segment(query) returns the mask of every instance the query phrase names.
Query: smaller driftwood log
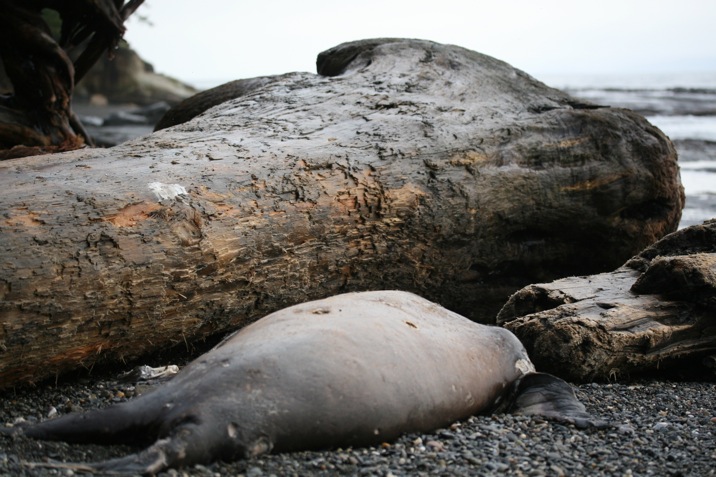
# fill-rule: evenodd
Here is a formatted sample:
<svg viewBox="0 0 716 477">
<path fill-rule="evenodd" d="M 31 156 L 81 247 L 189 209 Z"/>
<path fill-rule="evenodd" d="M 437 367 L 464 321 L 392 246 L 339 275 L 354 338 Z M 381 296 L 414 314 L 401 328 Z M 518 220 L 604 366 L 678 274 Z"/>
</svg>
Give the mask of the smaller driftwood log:
<svg viewBox="0 0 716 477">
<path fill-rule="evenodd" d="M 583 277 L 571 277 L 544 284 L 530 285 L 514 294 L 499 313 L 497 321 L 515 333 L 525 345 L 536 366 L 540 369 L 576 381 L 626 378 L 647 373 L 702 379 L 713 379 L 716 354 L 716 218 L 697 226 L 693 226 L 668 235 L 630 260 L 623 266 L 612 272 Z"/>
</svg>

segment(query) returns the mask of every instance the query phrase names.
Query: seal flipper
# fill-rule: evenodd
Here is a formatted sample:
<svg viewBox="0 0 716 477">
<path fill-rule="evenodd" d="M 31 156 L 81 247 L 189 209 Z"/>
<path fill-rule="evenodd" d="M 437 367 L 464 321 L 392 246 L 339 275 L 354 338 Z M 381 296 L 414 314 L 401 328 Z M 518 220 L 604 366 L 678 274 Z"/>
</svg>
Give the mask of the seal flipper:
<svg viewBox="0 0 716 477">
<path fill-rule="evenodd" d="M 162 439 L 143 451 L 123 457 L 108 460 L 94 463 L 68 463 L 55 461 L 51 459 L 40 463 L 28 462 L 23 464 L 31 469 L 36 467 L 55 469 L 65 469 L 80 472 L 101 473 L 101 475 L 154 475 L 159 472 L 166 469 L 171 465 L 164 448 L 171 445 L 171 439 Z"/>
<path fill-rule="evenodd" d="M 157 439 L 161 418 L 161 412 L 145 400 L 139 399 L 101 409 L 79 413 L 72 413 L 25 427 L 20 427 L 18 431 L 31 438 L 43 440 L 59 440 L 68 442 L 83 443 L 147 445 Z"/>
<path fill-rule="evenodd" d="M 95 471 L 110 474 L 132 474 L 153 475 L 169 468 L 177 468 L 202 463 L 208 463 L 220 459 L 228 461 L 253 457 L 270 451 L 273 446 L 267 435 L 253 436 L 252 440 L 246 443 L 241 440 L 248 436 L 229 423 L 226 434 L 219 432 L 215 422 L 203 422 L 195 416 L 190 416 L 173 428 L 170 436 L 158 440 L 151 446 L 137 453 L 105 461 L 82 465 Z"/>
<path fill-rule="evenodd" d="M 578 427 L 583 428 L 592 426 L 601 428 L 608 426 L 607 422 L 593 417 L 587 412 L 585 407 L 577 398 L 571 386 L 563 380 L 547 373 L 530 373 L 521 377 L 515 384 L 513 390 L 513 396 L 507 411 L 517 414 L 530 415 L 539 415 L 548 418 L 573 424 Z"/>
<path fill-rule="evenodd" d="M 153 475 L 170 467 L 174 464 L 172 456 L 176 457 L 177 453 L 182 451 L 171 438 L 158 440 L 151 446 L 137 453 L 96 463 L 84 464 L 93 471 L 111 474 L 132 474 Z"/>
</svg>

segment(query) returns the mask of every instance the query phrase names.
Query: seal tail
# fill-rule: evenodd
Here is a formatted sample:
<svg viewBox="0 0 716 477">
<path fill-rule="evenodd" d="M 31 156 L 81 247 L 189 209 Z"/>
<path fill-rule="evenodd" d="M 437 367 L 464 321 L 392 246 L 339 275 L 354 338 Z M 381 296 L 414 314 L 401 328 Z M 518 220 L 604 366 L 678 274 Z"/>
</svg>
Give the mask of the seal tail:
<svg viewBox="0 0 716 477">
<path fill-rule="evenodd" d="M 513 390 L 513 396 L 507 411 L 517 414 L 528 415 L 539 415 L 547 418 L 569 423 L 581 428 L 590 427 L 602 428 L 608 426 L 608 422 L 593 417 L 587 412 L 585 407 L 577 398 L 571 386 L 563 380 L 547 373 L 530 373 L 521 377 L 515 384 Z"/>
<path fill-rule="evenodd" d="M 77 443 L 121 444 L 144 445 L 155 441 L 158 436 L 161 412 L 153 407 L 139 398 L 135 400 L 115 405 L 107 408 L 81 413 L 73 413 L 16 430 L 31 438 L 45 440 L 58 440 Z"/>
<path fill-rule="evenodd" d="M 167 468 L 170 463 L 164 448 L 169 443 L 169 439 L 159 440 L 152 446 L 140 452 L 123 457 L 108 460 L 94 463 L 68 463 L 55 461 L 51 459 L 45 462 L 26 462 L 22 464 L 30 469 L 41 468 L 70 470 L 74 472 L 91 473 L 102 475 L 154 475 Z"/>
<path fill-rule="evenodd" d="M 176 453 L 180 449 L 169 449 L 175 446 L 171 439 L 161 439 L 151 446 L 139 452 L 122 457 L 84 465 L 95 472 L 108 475 L 115 474 L 125 475 L 129 474 L 154 475 L 170 467 L 175 462 L 171 455 Z"/>
<path fill-rule="evenodd" d="M 274 445 L 266 436 L 249 434 L 240 436 L 235 442 L 231 436 L 220 433 L 220 426 L 215 422 L 203 422 L 189 418 L 172 431 L 170 435 L 157 441 L 142 451 L 122 457 L 94 463 L 77 464 L 79 469 L 86 469 L 102 475 L 118 474 L 123 475 L 131 474 L 154 475 L 169 468 L 183 467 L 199 463 L 208 463 L 218 459 L 230 461 L 242 458 L 251 458 L 270 451 Z M 252 435 L 253 440 L 245 442 L 241 439 Z"/>
</svg>

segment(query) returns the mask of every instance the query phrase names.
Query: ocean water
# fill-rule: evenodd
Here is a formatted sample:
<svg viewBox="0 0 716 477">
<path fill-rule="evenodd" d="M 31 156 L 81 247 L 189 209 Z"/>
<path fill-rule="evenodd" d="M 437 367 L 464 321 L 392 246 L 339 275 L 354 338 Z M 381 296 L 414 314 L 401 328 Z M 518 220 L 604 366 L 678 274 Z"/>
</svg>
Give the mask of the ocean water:
<svg viewBox="0 0 716 477">
<path fill-rule="evenodd" d="M 660 129 L 673 141 L 679 155 L 682 182 L 687 196 L 680 227 L 701 223 L 705 220 L 716 217 L 716 71 L 712 72 L 641 75 L 573 75 L 547 76 L 538 78 L 549 85 L 564 90 L 577 97 L 598 104 L 631 109 L 644 115 L 649 121 Z"/>
<path fill-rule="evenodd" d="M 660 114 L 656 115 L 646 115 L 650 122 L 658 127 L 673 140 L 699 140 L 716 142 L 716 116 L 676 115 L 667 115 Z"/>
</svg>

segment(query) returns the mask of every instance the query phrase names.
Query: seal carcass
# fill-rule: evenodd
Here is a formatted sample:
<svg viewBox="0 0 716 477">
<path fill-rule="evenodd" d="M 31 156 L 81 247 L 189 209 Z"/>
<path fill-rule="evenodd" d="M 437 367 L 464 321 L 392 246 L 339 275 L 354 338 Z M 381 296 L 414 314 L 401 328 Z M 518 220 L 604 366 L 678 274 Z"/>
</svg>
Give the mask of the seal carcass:
<svg viewBox="0 0 716 477">
<path fill-rule="evenodd" d="M 474 414 L 500 409 L 557 417 L 581 424 L 591 420 L 567 383 L 550 375 L 535 373 L 526 351 L 514 335 L 502 328 L 480 325 L 415 295 L 396 291 L 379 291 L 340 295 L 283 309 L 245 327 L 197 359 L 166 384 L 131 401 L 96 411 L 68 415 L 19 430 L 34 438 L 79 442 L 132 443 L 148 439 L 148 448 L 136 454 L 91 465 L 94 470 L 153 473 L 169 467 L 243 458 L 267 452 L 368 445 L 388 441 L 406 432 L 433 430 Z"/>
</svg>

